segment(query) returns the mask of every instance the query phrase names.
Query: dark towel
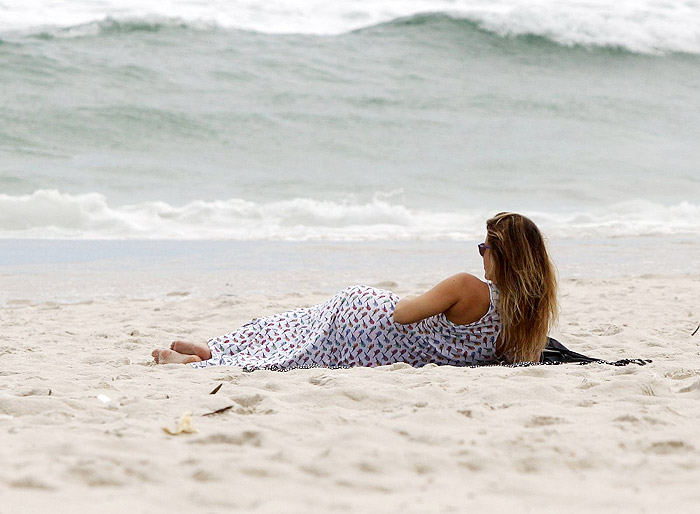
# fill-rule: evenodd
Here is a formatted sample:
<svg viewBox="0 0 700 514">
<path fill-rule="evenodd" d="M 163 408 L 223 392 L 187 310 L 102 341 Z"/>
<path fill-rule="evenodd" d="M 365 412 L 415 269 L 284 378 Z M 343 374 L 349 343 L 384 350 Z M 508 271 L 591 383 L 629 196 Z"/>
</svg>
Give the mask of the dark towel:
<svg viewBox="0 0 700 514">
<path fill-rule="evenodd" d="M 568 363 L 577 363 L 582 364 L 595 363 L 599 363 L 617 366 L 623 366 L 634 363 L 642 366 L 653 361 L 646 359 L 623 359 L 615 361 L 609 361 L 597 358 L 589 357 L 570 350 L 554 338 L 549 338 L 548 343 L 541 355 L 540 364 L 553 365 Z"/>
</svg>

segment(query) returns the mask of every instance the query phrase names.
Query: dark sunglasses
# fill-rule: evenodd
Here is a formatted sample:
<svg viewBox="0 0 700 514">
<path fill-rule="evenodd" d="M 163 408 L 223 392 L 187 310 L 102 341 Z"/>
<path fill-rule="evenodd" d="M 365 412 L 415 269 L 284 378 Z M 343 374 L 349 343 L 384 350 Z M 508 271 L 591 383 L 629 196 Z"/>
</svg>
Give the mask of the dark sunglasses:
<svg viewBox="0 0 700 514">
<path fill-rule="evenodd" d="M 479 243 L 478 246 L 479 255 L 483 257 L 486 249 L 490 249 L 492 248 L 485 243 Z"/>
</svg>

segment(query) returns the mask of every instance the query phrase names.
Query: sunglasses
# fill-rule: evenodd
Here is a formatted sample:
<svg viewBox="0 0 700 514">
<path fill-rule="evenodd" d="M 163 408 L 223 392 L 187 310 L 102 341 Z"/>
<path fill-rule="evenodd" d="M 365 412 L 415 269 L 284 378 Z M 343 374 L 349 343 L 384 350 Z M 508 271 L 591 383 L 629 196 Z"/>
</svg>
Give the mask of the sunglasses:
<svg viewBox="0 0 700 514">
<path fill-rule="evenodd" d="M 485 243 L 479 243 L 478 246 L 479 255 L 483 257 L 486 250 L 486 249 L 490 249 L 492 248 Z"/>
</svg>

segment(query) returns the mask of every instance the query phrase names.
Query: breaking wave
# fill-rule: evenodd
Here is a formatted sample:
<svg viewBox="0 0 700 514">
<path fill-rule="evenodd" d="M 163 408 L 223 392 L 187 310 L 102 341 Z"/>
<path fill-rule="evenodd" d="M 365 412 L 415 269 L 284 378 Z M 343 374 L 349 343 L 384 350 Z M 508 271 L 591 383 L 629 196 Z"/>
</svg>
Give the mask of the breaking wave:
<svg viewBox="0 0 700 514">
<path fill-rule="evenodd" d="M 40 190 L 28 195 L 0 195 L 0 238 L 219 240 L 284 240 L 289 241 L 322 240 L 368 241 L 375 240 L 468 240 L 483 237 L 484 220 L 494 213 L 484 209 L 452 212 L 439 212 L 423 210 L 393 202 L 391 195 L 376 194 L 372 200 L 364 203 L 351 200 L 337 202 L 300 198 L 262 203 L 237 198 L 213 201 L 193 201 L 181 206 L 174 206 L 162 201 L 144 202 L 132 205 L 112 206 L 103 195 L 96 193 L 72 195 L 53 190 Z M 634 200 L 584 212 L 562 213 L 541 211 L 524 213 L 533 218 L 550 238 L 575 239 L 689 234 L 700 235 L 700 205 L 686 202 L 668 206 L 644 200 Z"/>
<path fill-rule="evenodd" d="M 62 2 L 43 0 L 28 0 L 4 9 L 0 26 L 0 34 L 11 32 L 47 36 L 79 36 L 132 31 L 156 31 L 173 27 L 190 27 L 204 30 L 219 29 L 236 29 L 269 34 L 304 34 L 335 35 L 387 24 L 410 24 L 430 22 L 445 16 L 458 20 L 466 20 L 499 37 L 538 36 L 564 46 L 613 47 L 639 53 L 685 53 L 700 54 L 700 2 L 695 0 L 673 3 L 626 0 L 611 2 L 563 0 L 413 0 L 409 2 L 401 0 L 360 1 L 322 4 L 308 0 L 281 0 L 261 3 L 240 1 L 226 2 L 198 2 L 191 0 L 149 2 L 148 6 L 134 0 L 109 0 L 98 5 L 88 0 L 73 1 L 69 10 Z"/>
</svg>

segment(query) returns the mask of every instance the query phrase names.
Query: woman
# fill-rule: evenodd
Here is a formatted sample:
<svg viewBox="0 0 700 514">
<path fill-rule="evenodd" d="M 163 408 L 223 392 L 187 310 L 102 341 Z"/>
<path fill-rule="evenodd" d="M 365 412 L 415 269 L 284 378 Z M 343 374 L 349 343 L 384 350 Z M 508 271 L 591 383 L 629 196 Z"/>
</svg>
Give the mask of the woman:
<svg viewBox="0 0 700 514">
<path fill-rule="evenodd" d="M 157 363 L 189 363 L 196 367 L 215 365 L 236 365 L 250 371 L 257 369 L 287 370 L 302 367 L 331 367 L 376 366 L 402 361 L 416 367 L 431 363 L 460 366 L 503 362 L 537 362 L 547 342 L 547 333 L 556 315 L 556 277 L 540 231 L 532 221 L 518 213 L 500 213 L 487 221 L 487 238 L 478 248 L 483 260 L 486 282 L 464 272 L 445 279 L 429 291 L 417 297 L 400 299 L 389 291 L 362 286 L 349 287 L 322 304 L 253 320 L 231 333 L 210 340 L 208 344 L 177 341 L 168 349 L 154 350 L 152 354 Z"/>
</svg>

